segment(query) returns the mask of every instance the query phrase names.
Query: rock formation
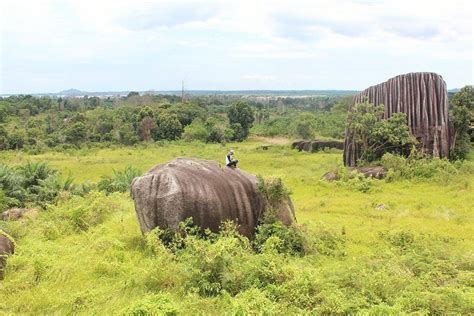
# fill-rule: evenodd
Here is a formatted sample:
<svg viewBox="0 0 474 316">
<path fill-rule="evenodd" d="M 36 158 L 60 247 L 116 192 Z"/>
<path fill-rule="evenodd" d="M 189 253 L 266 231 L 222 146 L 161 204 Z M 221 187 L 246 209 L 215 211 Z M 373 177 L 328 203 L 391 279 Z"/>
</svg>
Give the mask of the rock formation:
<svg viewBox="0 0 474 316">
<path fill-rule="evenodd" d="M 26 211 L 26 209 L 22 208 L 13 208 L 9 209 L 0 214 L 0 220 L 7 221 L 17 220 L 21 218 Z"/>
<path fill-rule="evenodd" d="M 6 266 L 8 256 L 9 256 L 14 253 L 14 247 L 15 247 L 14 243 L 9 236 L 0 229 L 0 280 L 4 280 L 4 270 Z"/>
<path fill-rule="evenodd" d="M 434 157 L 448 157 L 452 140 L 450 136 L 450 124 L 448 116 L 448 98 L 446 84 L 440 75 L 433 73 L 410 73 L 392 78 L 385 82 L 371 87 L 354 96 L 349 112 L 353 109 L 354 105 L 366 101 L 376 105 L 384 104 L 384 118 L 389 118 L 393 113 L 402 112 L 406 113 L 410 130 L 419 142 L 422 151 Z M 352 134 L 347 129 L 344 147 L 344 165 L 355 166 L 356 162 L 360 156 Z"/>
<path fill-rule="evenodd" d="M 266 207 L 266 202 L 257 189 L 257 178 L 239 169 L 227 167 L 220 167 L 217 162 L 213 161 L 183 158 L 178 158 L 170 162 L 156 166 L 140 177 L 134 178 L 131 188 L 131 194 L 135 204 L 135 208 L 142 233 L 147 232 L 158 226 L 162 228 L 176 228 L 179 223 L 189 217 L 193 217 L 193 223 L 204 229 L 208 228 L 212 231 L 217 232 L 222 221 L 233 220 L 238 223 L 240 233 L 248 237 L 252 237 L 256 226 Z M 291 200 L 287 200 L 277 211 L 277 216 L 286 224 L 290 224 L 294 218 L 294 212 Z"/>
<path fill-rule="evenodd" d="M 341 151 L 344 147 L 344 143 L 340 141 L 331 141 L 316 140 L 312 141 L 297 141 L 292 143 L 292 148 L 301 151 L 313 152 L 317 151 L 322 150 L 325 148 L 332 148 L 341 149 Z"/>
<path fill-rule="evenodd" d="M 386 176 L 387 172 L 387 171 L 384 167 L 380 166 L 374 166 L 370 167 L 349 168 L 350 173 L 351 172 L 355 170 L 359 173 L 363 174 L 366 178 L 382 179 Z M 333 171 L 330 171 L 323 175 L 321 179 L 328 181 L 333 181 L 338 180 L 340 179 L 340 175 Z"/>
</svg>

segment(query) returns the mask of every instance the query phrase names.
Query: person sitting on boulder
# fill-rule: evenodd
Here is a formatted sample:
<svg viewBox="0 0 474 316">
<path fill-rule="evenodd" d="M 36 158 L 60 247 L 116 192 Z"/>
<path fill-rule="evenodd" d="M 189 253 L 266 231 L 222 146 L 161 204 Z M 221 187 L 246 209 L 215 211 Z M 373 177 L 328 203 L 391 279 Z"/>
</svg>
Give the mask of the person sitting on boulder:
<svg viewBox="0 0 474 316">
<path fill-rule="evenodd" d="M 234 150 L 233 152 L 232 148 L 226 156 L 226 166 L 229 167 L 236 168 L 237 166 L 238 160 L 233 160 Z"/>
</svg>

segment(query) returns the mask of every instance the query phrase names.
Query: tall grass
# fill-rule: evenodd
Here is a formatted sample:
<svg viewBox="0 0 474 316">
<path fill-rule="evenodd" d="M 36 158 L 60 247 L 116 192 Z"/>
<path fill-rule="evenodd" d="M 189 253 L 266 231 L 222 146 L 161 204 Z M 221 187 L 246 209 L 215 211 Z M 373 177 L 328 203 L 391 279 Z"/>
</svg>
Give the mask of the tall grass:
<svg viewBox="0 0 474 316">
<path fill-rule="evenodd" d="M 271 176 L 280 177 L 292 193 L 299 225 L 297 229 L 305 253 L 292 252 L 287 240 L 290 236 L 283 226 L 281 231 L 267 229 L 258 248 L 228 227 L 217 238 L 207 239 L 191 234 L 183 236 L 183 246 L 171 250 L 155 235 L 141 236 L 132 202 L 128 194 L 92 192 L 84 196 L 58 197 L 58 205 L 50 205 L 34 219 L 0 223 L 17 241 L 17 253 L 9 259 L 5 281 L 0 284 L 0 313 L 13 314 L 216 314 L 374 314 L 473 314 L 474 236 L 472 206 L 474 174 L 463 171 L 470 161 L 456 167 L 458 173 L 444 182 L 400 178 L 390 182 L 374 180 L 368 193 L 318 179 L 327 171 L 341 165 L 340 152 L 300 153 L 275 144 L 266 151 L 258 150 L 262 143 L 247 142 L 231 145 L 236 151 L 242 169 L 266 177 Z M 112 169 L 121 170 L 130 164 L 141 171 L 177 156 L 190 156 L 221 161 L 228 148 L 218 145 L 166 143 L 159 146 L 92 150 L 79 157 L 60 153 L 46 153 L 33 158 L 48 161 L 56 168 L 81 180 L 99 181 L 102 174 L 111 175 Z M 0 159 L 22 163 L 34 157 L 21 154 L 2 153 Z M 385 204 L 384 210 L 376 207 L 380 204 Z"/>
</svg>

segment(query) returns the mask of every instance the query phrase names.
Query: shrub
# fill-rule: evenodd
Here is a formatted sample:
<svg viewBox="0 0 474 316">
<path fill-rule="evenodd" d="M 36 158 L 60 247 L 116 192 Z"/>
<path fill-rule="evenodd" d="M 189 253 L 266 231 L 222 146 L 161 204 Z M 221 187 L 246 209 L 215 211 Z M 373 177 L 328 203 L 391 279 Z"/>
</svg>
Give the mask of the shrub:
<svg viewBox="0 0 474 316">
<path fill-rule="evenodd" d="M 322 255 L 327 256 L 345 256 L 346 252 L 345 247 L 346 239 L 344 235 L 340 235 L 334 231 L 330 229 L 323 227 L 319 227 L 316 229 L 309 227 L 302 226 L 304 227 L 301 230 L 304 237 L 304 245 L 305 253 Z"/>
<path fill-rule="evenodd" d="M 306 139 L 310 139 L 314 138 L 315 134 L 315 116 L 311 114 L 306 113 L 304 114 L 300 114 L 296 120 L 294 121 L 292 125 L 293 125 L 294 135 L 300 138 Z"/>
<path fill-rule="evenodd" d="M 92 192 L 84 197 L 76 196 L 61 202 L 57 205 L 51 205 L 46 213 L 46 219 L 43 233 L 47 239 L 55 239 L 62 235 L 66 235 L 74 231 L 77 232 L 87 231 L 91 227 L 96 226 L 104 222 L 108 215 L 120 208 L 119 204 L 115 202 L 113 196 L 105 196 L 104 193 L 96 192 Z"/>
<path fill-rule="evenodd" d="M 135 303 L 126 310 L 126 314 L 132 316 L 162 315 L 170 316 L 177 315 L 179 310 L 179 304 L 175 303 L 173 299 L 169 294 L 165 293 L 160 293 L 156 294 L 150 294 L 141 300 Z"/>
<path fill-rule="evenodd" d="M 430 158 L 417 155 L 416 153 L 411 155 L 407 158 L 395 154 L 387 153 L 381 158 L 381 164 L 389 171 L 386 178 L 387 181 L 391 181 L 401 179 L 419 179 L 424 180 L 435 179 L 438 181 L 446 181 L 459 174 L 459 169 L 464 165 L 460 162 L 453 163 L 446 159 Z"/>
<path fill-rule="evenodd" d="M 336 169 L 335 174 L 338 180 L 338 185 L 345 187 L 353 191 L 365 193 L 370 192 L 373 188 L 376 181 L 372 178 L 366 177 L 361 173 L 356 170 L 349 171 L 349 169 L 343 166 L 341 166 Z"/>
<path fill-rule="evenodd" d="M 374 182 L 375 180 L 371 178 L 366 177 L 362 174 L 356 171 L 352 171 L 350 176 L 346 183 L 346 184 L 350 189 L 364 193 L 366 193 L 370 192 L 373 187 Z"/>
<path fill-rule="evenodd" d="M 189 277 L 185 283 L 185 289 L 190 292 L 196 292 L 202 296 L 214 296 L 219 294 L 225 287 L 225 276 L 230 271 L 237 266 L 239 262 L 248 256 L 250 249 L 249 241 L 245 238 L 236 234 L 229 235 L 227 232 L 227 235 L 221 235 L 213 242 L 198 238 L 194 236 L 187 236 L 185 240 L 185 247 L 176 253 L 191 269 Z"/>
<path fill-rule="evenodd" d="M 210 132 L 206 126 L 201 122 L 197 120 L 195 120 L 189 125 L 188 125 L 184 128 L 183 139 L 187 141 L 198 140 L 198 141 L 207 142 L 210 137 Z"/>
<path fill-rule="evenodd" d="M 141 176 L 141 172 L 134 168 L 129 166 L 122 171 L 113 170 L 113 176 L 102 176 L 100 180 L 97 185 L 98 190 L 106 192 L 108 194 L 115 192 L 125 192 L 129 190 L 131 183 L 135 177 Z"/>
<path fill-rule="evenodd" d="M 25 188 L 24 179 L 20 172 L 18 170 L 2 164 L 0 167 L 0 187 L 4 193 L 5 197 L 5 207 L 23 206 L 26 199 L 27 193 Z"/>
<path fill-rule="evenodd" d="M 286 253 L 292 255 L 304 255 L 304 239 L 302 234 L 296 226 L 287 226 L 278 221 L 270 224 L 260 224 L 257 228 L 257 230 L 253 244 L 257 252 L 274 253 Z"/>
<path fill-rule="evenodd" d="M 265 179 L 259 175 L 257 178 L 258 182 L 257 183 L 257 190 L 264 198 L 269 204 L 270 208 L 275 208 L 288 199 L 291 193 L 284 185 L 280 178 L 269 178 Z"/>
<path fill-rule="evenodd" d="M 46 204 L 54 201 L 58 195 L 60 191 L 73 191 L 72 178 L 67 178 L 63 181 L 60 180 L 59 173 L 56 169 L 51 168 L 47 163 L 27 162 L 26 164 L 15 168 L 12 168 L 5 165 L 0 165 L 0 187 L 3 191 L 5 196 L 5 207 L 21 207 L 28 203 L 33 203 L 44 208 Z"/>
<path fill-rule="evenodd" d="M 255 288 L 251 288 L 251 289 L 241 292 L 235 296 L 236 297 L 232 300 L 233 310 L 234 315 L 268 315 L 279 314 L 281 311 L 278 305 L 274 302 L 269 299 L 264 292 L 260 290 Z"/>
</svg>

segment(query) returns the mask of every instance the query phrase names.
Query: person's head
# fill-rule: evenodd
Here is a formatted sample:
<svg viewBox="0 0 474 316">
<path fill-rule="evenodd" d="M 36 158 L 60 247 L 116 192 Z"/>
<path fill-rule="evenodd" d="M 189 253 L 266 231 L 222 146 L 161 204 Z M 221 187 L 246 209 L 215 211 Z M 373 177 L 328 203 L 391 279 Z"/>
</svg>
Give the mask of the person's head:
<svg viewBox="0 0 474 316">
<path fill-rule="evenodd" d="M 234 154 L 234 150 L 232 148 L 229 152 L 230 155 L 233 155 Z"/>
</svg>

